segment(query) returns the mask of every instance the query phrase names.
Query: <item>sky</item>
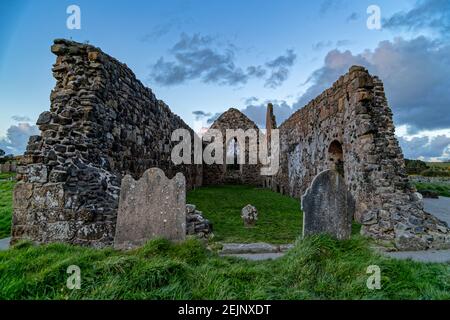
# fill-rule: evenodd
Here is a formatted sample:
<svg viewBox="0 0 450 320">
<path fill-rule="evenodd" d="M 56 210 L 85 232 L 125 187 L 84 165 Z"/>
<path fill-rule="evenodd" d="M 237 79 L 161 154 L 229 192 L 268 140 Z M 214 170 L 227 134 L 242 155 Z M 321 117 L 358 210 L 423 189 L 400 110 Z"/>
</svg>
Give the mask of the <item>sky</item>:
<svg viewBox="0 0 450 320">
<path fill-rule="evenodd" d="M 393 111 L 397 137 L 407 158 L 440 161 L 450 158 L 450 0 L 332 0 L 310 1 L 288 0 L 127 0 L 0 0 L 0 149 L 16 154 L 23 153 L 29 136 L 40 133 L 35 124 L 40 113 L 50 108 L 49 95 L 55 83 L 50 70 L 56 58 L 49 50 L 54 38 L 65 38 L 92 44 L 128 65 L 140 80 L 190 125 L 209 124 L 221 113 L 232 107 L 240 109 L 263 128 L 267 101 L 273 102 L 278 125 L 329 86 L 353 64 L 363 65 L 384 81 L 387 97 Z M 80 7 L 80 29 L 69 29 L 66 24 L 72 13 L 66 10 L 71 4 Z M 368 28 L 367 23 L 373 16 L 367 8 L 375 4 L 381 11 L 381 29 Z"/>
</svg>

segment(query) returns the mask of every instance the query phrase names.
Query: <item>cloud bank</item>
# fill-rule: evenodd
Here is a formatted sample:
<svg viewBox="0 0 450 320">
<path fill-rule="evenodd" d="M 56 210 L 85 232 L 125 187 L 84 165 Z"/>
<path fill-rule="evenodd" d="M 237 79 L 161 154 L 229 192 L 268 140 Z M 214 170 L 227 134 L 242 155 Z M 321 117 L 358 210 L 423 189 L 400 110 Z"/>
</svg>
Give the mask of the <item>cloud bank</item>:
<svg viewBox="0 0 450 320">
<path fill-rule="evenodd" d="M 437 32 L 440 36 L 448 38 L 450 29 L 450 1 L 446 0 L 420 0 L 414 8 L 405 12 L 400 12 L 395 14 L 383 22 L 383 28 L 398 29 L 410 31 L 417 31 L 427 29 Z"/>
<path fill-rule="evenodd" d="M 278 125 L 289 115 L 309 102 L 330 86 L 353 65 L 361 65 L 367 68 L 371 74 L 379 76 L 383 80 L 387 97 L 394 114 L 394 120 L 397 126 L 402 125 L 407 125 L 409 134 L 416 134 L 424 130 L 448 129 L 450 122 L 450 45 L 442 42 L 421 36 L 414 39 L 407 40 L 400 38 L 390 41 L 381 41 L 375 49 L 356 54 L 350 51 L 332 50 L 325 57 L 323 66 L 312 73 L 305 84 L 309 86 L 304 94 L 292 104 L 282 103 L 277 118 Z M 407 157 L 416 158 L 420 153 L 424 158 L 443 157 L 447 141 L 444 136 L 438 139 L 425 137 L 401 141 Z M 252 103 L 243 109 L 250 118 L 260 125 L 265 118 L 266 104 L 259 105 Z"/>
<path fill-rule="evenodd" d="M 29 137 L 33 135 L 39 135 L 40 132 L 37 126 L 26 123 L 19 123 L 18 125 L 13 125 L 7 130 L 6 137 L 0 139 L 0 149 L 4 150 L 6 154 L 12 154 L 16 155 L 23 154 L 26 149 Z"/>
<path fill-rule="evenodd" d="M 401 146 L 403 151 L 406 158 L 414 159 L 431 160 L 446 160 L 450 159 L 450 138 L 444 135 L 440 135 L 433 138 L 425 137 L 415 137 L 411 139 L 407 139 L 403 137 L 397 137 Z"/>
<path fill-rule="evenodd" d="M 192 80 L 199 80 L 204 83 L 211 83 L 221 85 L 235 86 L 246 84 L 250 79 L 254 78 L 259 79 L 263 78 L 268 74 L 265 85 L 266 87 L 275 88 L 283 84 L 289 75 L 289 70 L 293 65 L 297 55 L 291 50 L 287 50 L 285 55 L 281 55 L 275 59 L 266 63 L 265 65 L 253 65 L 245 67 L 236 66 L 236 51 L 234 45 L 228 45 L 225 47 L 221 47 L 216 44 L 212 37 L 195 34 L 191 36 L 183 33 L 177 43 L 173 46 L 169 52 L 173 59 L 169 61 L 162 57 L 151 67 L 150 80 L 162 86 L 170 86 L 182 84 Z"/>
</svg>

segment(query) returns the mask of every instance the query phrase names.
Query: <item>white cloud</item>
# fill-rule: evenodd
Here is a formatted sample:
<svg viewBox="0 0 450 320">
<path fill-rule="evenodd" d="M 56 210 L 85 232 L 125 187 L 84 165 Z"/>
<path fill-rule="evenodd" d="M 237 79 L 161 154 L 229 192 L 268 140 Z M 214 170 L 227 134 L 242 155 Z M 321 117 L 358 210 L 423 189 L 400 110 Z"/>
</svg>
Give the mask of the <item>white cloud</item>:
<svg viewBox="0 0 450 320">
<path fill-rule="evenodd" d="M 26 123 L 20 123 L 17 125 L 12 125 L 7 131 L 6 137 L 0 139 L 0 149 L 4 150 L 8 154 L 12 154 L 16 155 L 23 154 L 26 148 L 28 141 L 29 137 L 33 135 L 39 135 L 40 132 L 37 126 Z"/>
</svg>

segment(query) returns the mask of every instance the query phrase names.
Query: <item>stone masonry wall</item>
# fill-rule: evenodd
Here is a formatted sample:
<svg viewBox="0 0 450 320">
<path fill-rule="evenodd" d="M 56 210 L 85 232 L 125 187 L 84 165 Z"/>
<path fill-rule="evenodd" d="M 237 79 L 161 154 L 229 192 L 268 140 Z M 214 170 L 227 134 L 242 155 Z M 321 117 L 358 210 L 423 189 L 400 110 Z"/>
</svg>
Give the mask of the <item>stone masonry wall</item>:
<svg viewBox="0 0 450 320">
<path fill-rule="evenodd" d="M 210 129 L 220 130 L 222 134 L 224 148 L 223 153 L 224 159 L 222 164 L 205 165 L 203 168 L 203 184 L 208 185 L 235 184 L 243 184 L 261 186 L 263 178 L 260 174 L 261 164 L 249 164 L 249 152 L 256 154 L 257 150 L 250 149 L 248 137 L 245 142 L 245 146 L 238 144 L 239 152 L 245 151 L 246 156 L 245 164 L 239 165 L 237 170 L 231 169 L 229 165 L 226 164 L 226 151 L 229 141 L 226 141 L 226 129 L 232 129 L 236 130 L 241 129 L 245 131 L 252 128 L 259 135 L 259 129 L 255 123 L 237 109 L 231 108 L 224 113 L 211 125 Z M 259 145 L 259 137 L 258 138 L 258 147 Z"/>
<path fill-rule="evenodd" d="M 363 224 L 362 233 L 375 238 L 392 242 L 397 248 L 406 250 L 450 247 L 450 233 L 446 225 L 423 211 L 423 203 L 409 182 L 405 173 L 403 155 L 395 137 L 391 111 L 387 103 L 382 82 L 376 77 L 372 77 L 364 68 L 353 66 L 347 74 L 339 78 L 331 87 L 294 114 L 280 126 L 280 170 L 274 178 L 272 188 L 289 194 L 299 199 L 319 172 L 337 166 L 336 146 L 342 146 L 342 159 L 343 173 L 347 184 L 356 201 L 356 214 L 355 219 Z"/>
<path fill-rule="evenodd" d="M 174 143 L 170 141 L 173 130 L 181 128 L 192 130 L 146 87 L 139 81 L 128 67 L 94 47 L 65 40 L 56 40 L 51 49 L 57 58 L 52 70 L 57 82 L 50 98 L 51 110 L 41 114 L 37 122 L 42 135 L 31 137 L 22 164 L 18 169 L 19 182 L 14 189 L 14 209 L 12 233 L 13 242 L 22 239 L 28 239 L 41 243 L 58 241 L 100 247 L 113 244 L 121 179 L 126 173 L 138 179 L 147 168 L 160 167 L 170 179 L 177 172 L 182 172 L 186 178 L 188 189 L 202 184 L 202 166 L 174 166 L 169 157 Z"/>
</svg>

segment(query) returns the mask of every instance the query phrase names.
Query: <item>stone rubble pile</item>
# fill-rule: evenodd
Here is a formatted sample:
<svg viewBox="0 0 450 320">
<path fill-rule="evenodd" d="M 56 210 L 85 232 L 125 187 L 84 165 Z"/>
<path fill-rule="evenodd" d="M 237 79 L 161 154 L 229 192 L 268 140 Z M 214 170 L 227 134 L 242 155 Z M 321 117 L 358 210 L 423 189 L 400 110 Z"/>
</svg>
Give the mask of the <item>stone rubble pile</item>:
<svg viewBox="0 0 450 320">
<path fill-rule="evenodd" d="M 203 217 L 203 212 L 196 210 L 196 206 L 192 204 L 186 204 L 186 235 L 195 235 L 202 239 L 207 239 L 212 236 L 213 227 L 211 222 Z"/>
</svg>

